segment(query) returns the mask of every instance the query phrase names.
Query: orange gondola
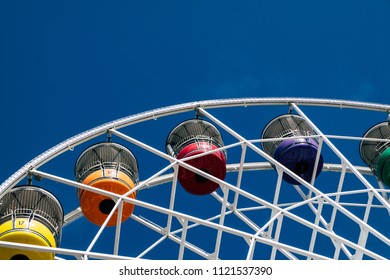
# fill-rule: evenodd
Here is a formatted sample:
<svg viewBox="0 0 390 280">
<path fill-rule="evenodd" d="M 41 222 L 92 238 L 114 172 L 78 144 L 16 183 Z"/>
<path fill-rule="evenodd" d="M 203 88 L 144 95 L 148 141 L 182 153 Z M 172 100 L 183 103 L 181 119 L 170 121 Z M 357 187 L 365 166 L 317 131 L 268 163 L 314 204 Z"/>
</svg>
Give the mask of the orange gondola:
<svg viewBox="0 0 390 280">
<path fill-rule="evenodd" d="M 78 181 L 101 190 L 108 191 L 117 194 L 122 195 L 127 193 L 134 189 L 138 181 L 138 168 L 136 159 L 132 153 L 125 147 L 119 144 L 111 142 L 102 142 L 94 145 L 86 149 L 79 157 L 75 166 L 75 174 Z M 97 225 L 102 225 L 114 207 L 116 202 L 109 196 L 81 189 L 79 189 L 78 194 L 80 202 L 80 207 L 84 215 L 88 220 Z M 122 210 L 121 222 L 125 221 L 133 213 L 134 205 L 130 203 L 124 202 Z M 114 226 L 117 222 L 118 210 L 117 208 L 109 222 L 108 220 L 107 226 Z M 136 192 L 132 192 L 127 197 L 136 199 Z"/>
</svg>

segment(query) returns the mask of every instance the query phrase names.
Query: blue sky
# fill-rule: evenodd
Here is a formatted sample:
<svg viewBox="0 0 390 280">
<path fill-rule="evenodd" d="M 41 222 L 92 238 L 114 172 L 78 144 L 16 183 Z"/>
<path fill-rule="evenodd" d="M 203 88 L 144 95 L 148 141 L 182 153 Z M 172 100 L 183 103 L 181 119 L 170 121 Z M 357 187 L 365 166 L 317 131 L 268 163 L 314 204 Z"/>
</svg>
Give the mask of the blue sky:
<svg viewBox="0 0 390 280">
<path fill-rule="evenodd" d="M 0 116 L 2 131 L 0 142 L 3 147 L 0 176 L 1 183 L 28 161 L 54 145 L 76 134 L 111 120 L 159 107 L 192 101 L 236 97 L 303 97 L 347 99 L 389 104 L 390 80 L 390 4 L 389 0 L 364 1 L 360 0 L 332 1 L 92 1 L 14 1 L 2 0 L 0 4 Z M 376 119 L 358 121 L 365 124 L 356 131 L 358 137 L 370 126 L 381 120 L 380 116 Z M 331 116 L 326 120 L 317 116 L 318 121 L 329 131 L 336 122 Z M 153 143 L 153 133 L 139 133 L 147 137 L 146 142 Z M 71 174 L 72 168 L 64 167 L 60 172 Z M 261 127 L 251 134 L 260 135 Z M 357 124 L 351 122 L 351 133 Z"/>
</svg>

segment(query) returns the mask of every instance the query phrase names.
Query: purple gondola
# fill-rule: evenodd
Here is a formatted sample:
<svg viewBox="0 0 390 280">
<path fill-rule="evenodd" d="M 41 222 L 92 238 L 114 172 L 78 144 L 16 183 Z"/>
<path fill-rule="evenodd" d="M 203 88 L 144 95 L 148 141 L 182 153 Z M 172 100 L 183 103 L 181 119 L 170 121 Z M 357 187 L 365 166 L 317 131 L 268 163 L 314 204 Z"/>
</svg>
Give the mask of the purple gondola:
<svg viewBox="0 0 390 280">
<path fill-rule="evenodd" d="M 262 142 L 262 147 L 264 151 L 304 180 L 308 182 L 312 181 L 313 175 L 317 177 L 321 172 L 323 165 L 323 156 L 319 153 L 318 142 L 313 136 L 315 134 L 313 130 L 305 121 L 302 117 L 292 114 L 286 114 L 275 118 L 268 123 L 264 129 L 261 138 L 265 140 L 270 139 L 275 139 L 273 140 Z M 286 182 L 297 185 L 302 184 L 285 172 L 282 177 Z M 317 166 L 315 170 L 317 156 L 319 156 Z"/>
</svg>

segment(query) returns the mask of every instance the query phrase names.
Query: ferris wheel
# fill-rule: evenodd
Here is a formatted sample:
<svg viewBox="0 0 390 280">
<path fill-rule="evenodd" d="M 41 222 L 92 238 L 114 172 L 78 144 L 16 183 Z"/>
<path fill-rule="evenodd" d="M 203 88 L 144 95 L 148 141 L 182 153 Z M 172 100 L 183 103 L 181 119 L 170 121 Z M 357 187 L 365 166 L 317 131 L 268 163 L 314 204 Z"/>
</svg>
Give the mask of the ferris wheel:
<svg viewBox="0 0 390 280">
<path fill-rule="evenodd" d="M 27 163 L 0 185 L 0 259 L 244 259 L 293 259 L 390 259 L 390 144 L 389 105 L 339 100 L 299 98 L 240 98 L 192 102 L 150 110 L 109 122 L 76 135 L 49 149 Z"/>
</svg>

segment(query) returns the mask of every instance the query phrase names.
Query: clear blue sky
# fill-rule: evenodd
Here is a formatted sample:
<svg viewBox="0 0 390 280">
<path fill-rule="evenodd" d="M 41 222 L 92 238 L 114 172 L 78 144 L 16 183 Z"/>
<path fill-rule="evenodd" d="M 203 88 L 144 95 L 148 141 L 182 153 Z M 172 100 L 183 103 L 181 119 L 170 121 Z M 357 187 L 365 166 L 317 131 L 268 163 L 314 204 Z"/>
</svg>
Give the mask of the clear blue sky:
<svg viewBox="0 0 390 280">
<path fill-rule="evenodd" d="M 0 4 L 0 115 L 2 135 L 0 141 L 3 150 L 0 162 L 0 182 L 4 180 L 28 161 L 54 145 L 76 134 L 111 120 L 167 105 L 199 100 L 240 97 L 309 97 L 346 99 L 389 104 L 390 80 L 390 0 L 365 1 L 361 0 L 329 1 L 103 1 L 21 1 L 2 0 Z M 365 123 L 375 125 L 377 119 Z M 368 127 L 358 129 L 358 135 Z M 330 125 L 335 121 L 331 119 L 326 123 Z M 72 172 L 73 165 L 67 172 Z"/>
</svg>

